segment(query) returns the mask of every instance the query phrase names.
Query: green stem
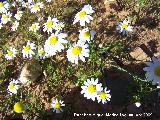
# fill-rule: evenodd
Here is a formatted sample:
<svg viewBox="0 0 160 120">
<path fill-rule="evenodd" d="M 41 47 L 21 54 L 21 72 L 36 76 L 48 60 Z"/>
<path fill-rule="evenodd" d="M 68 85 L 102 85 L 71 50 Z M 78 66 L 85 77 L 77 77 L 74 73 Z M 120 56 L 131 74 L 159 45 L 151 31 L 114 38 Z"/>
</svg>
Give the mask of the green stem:
<svg viewBox="0 0 160 120">
<path fill-rule="evenodd" d="M 149 82 L 147 81 L 142 79 L 137 76 L 136 76 L 124 69 L 120 67 L 115 65 L 110 65 L 113 67 L 118 69 L 119 70 L 126 72 L 130 75 L 133 76 L 134 79 L 137 79 L 144 82 Z"/>
</svg>

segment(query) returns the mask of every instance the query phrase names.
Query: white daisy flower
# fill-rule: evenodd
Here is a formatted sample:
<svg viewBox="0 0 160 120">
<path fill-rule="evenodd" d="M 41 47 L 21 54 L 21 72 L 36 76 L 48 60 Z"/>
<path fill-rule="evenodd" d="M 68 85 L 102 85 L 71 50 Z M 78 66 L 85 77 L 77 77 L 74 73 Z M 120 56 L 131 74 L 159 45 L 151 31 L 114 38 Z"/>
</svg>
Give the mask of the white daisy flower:
<svg viewBox="0 0 160 120">
<path fill-rule="evenodd" d="M 123 22 L 119 22 L 118 27 L 117 25 L 117 30 L 121 30 L 120 31 L 123 35 L 129 33 L 127 32 L 132 32 L 133 30 L 132 31 L 133 28 L 130 24 L 129 20 L 127 19 L 126 18 Z"/>
<path fill-rule="evenodd" d="M 28 8 L 26 7 L 31 6 L 31 2 L 29 2 L 31 0 L 28 0 L 28 2 L 23 1 L 21 2 L 21 6 L 25 8 Z"/>
<path fill-rule="evenodd" d="M 28 3 L 32 3 L 34 1 L 32 0 L 28 0 Z"/>
<path fill-rule="evenodd" d="M 32 55 L 36 54 L 32 51 L 35 50 L 35 44 L 34 43 L 30 43 L 30 41 L 27 41 L 27 45 L 25 46 L 23 46 L 23 51 L 22 49 L 23 57 L 31 58 L 32 56 Z"/>
<path fill-rule="evenodd" d="M 9 83 L 8 90 L 10 94 L 16 94 L 18 89 L 20 88 L 20 85 L 18 85 L 19 83 L 19 81 L 14 79 L 11 79 L 13 80 Z"/>
<path fill-rule="evenodd" d="M 67 43 L 68 42 L 65 38 L 67 37 L 67 34 L 63 33 L 60 33 L 56 32 L 55 35 L 53 32 L 51 35 L 46 41 L 44 47 L 45 52 L 50 56 L 52 56 L 56 54 L 56 52 L 62 52 L 60 51 L 64 49 L 63 43 Z"/>
<path fill-rule="evenodd" d="M 47 2 L 51 2 L 51 0 L 46 0 Z"/>
<path fill-rule="evenodd" d="M 64 23 L 60 22 L 58 22 L 55 27 L 56 32 L 57 31 L 61 31 L 64 27 Z"/>
<path fill-rule="evenodd" d="M 19 22 L 15 21 L 12 25 L 11 29 L 14 31 L 16 31 L 19 25 Z"/>
<path fill-rule="evenodd" d="M 99 92 L 98 94 L 97 101 L 98 99 L 98 103 L 102 101 L 103 104 L 108 103 L 106 102 L 110 101 L 111 98 L 110 91 L 109 89 L 108 92 L 106 87 L 104 90 Z"/>
<path fill-rule="evenodd" d="M 36 12 L 40 11 L 40 8 L 43 8 L 43 3 L 42 2 L 38 2 L 30 6 L 30 8 L 32 13 L 36 13 Z"/>
<path fill-rule="evenodd" d="M 146 63 L 147 65 L 148 66 L 142 69 L 147 72 L 146 75 L 147 79 L 150 80 L 154 80 L 152 81 L 155 85 L 157 82 L 160 86 L 160 61 L 158 61 L 158 59 L 154 57 L 152 58 L 152 62 L 148 62 Z"/>
<path fill-rule="evenodd" d="M 65 102 L 57 99 L 53 101 L 51 105 L 53 108 L 53 112 L 57 111 L 55 112 L 58 113 L 63 112 L 62 108 L 60 108 L 66 105 L 62 103 L 64 103 Z"/>
<path fill-rule="evenodd" d="M 7 11 L 9 7 L 9 3 L 6 1 L 2 2 L 0 2 L 0 13 L 7 13 Z"/>
<path fill-rule="evenodd" d="M 81 86 L 82 89 L 81 94 L 84 94 L 84 98 L 85 97 L 88 99 L 93 99 L 91 100 L 95 101 L 95 98 L 98 97 L 98 92 L 102 91 L 103 90 L 101 82 L 99 85 L 98 82 L 98 77 L 95 81 L 94 78 L 90 78 L 92 79 L 87 79 L 87 81 L 84 81 L 84 86 Z"/>
<path fill-rule="evenodd" d="M 25 0 L 15 0 L 18 2 L 23 2 Z M 28 0 L 28 1 L 29 1 L 30 0 Z"/>
<path fill-rule="evenodd" d="M 103 44 L 101 43 L 97 46 L 100 48 L 104 47 L 103 46 Z"/>
<path fill-rule="evenodd" d="M 3 27 L 1 21 L 0 23 L 0 29 Z"/>
<path fill-rule="evenodd" d="M 6 52 L 5 57 L 7 60 L 15 59 L 13 58 L 16 57 L 17 51 L 15 48 L 11 47 L 9 48 L 11 49 L 7 50 L 7 54 Z"/>
<path fill-rule="evenodd" d="M 78 23 L 76 22 L 80 21 L 80 25 L 83 26 L 85 26 L 85 22 L 90 23 L 90 20 L 93 20 L 92 16 L 90 16 L 91 9 L 90 11 L 90 9 L 86 9 L 86 7 L 84 8 L 79 12 L 76 14 L 73 24 Z"/>
<path fill-rule="evenodd" d="M 82 30 L 79 30 L 80 34 L 79 35 L 79 39 L 85 42 L 87 41 L 90 42 L 88 41 L 93 40 L 95 34 L 96 34 L 95 30 L 89 30 L 89 28 L 86 28 Z"/>
<path fill-rule="evenodd" d="M 83 6 L 82 11 L 86 11 L 88 13 L 86 14 L 91 14 L 95 12 L 92 7 L 92 6 L 88 4 L 89 5 L 84 5 L 84 8 Z"/>
<path fill-rule="evenodd" d="M 8 13 L 6 13 L 2 14 L 1 21 L 4 25 L 5 24 L 9 21 L 12 19 L 10 19 L 12 15 L 11 14 L 9 11 Z"/>
<path fill-rule="evenodd" d="M 38 58 L 43 59 L 47 56 L 43 48 L 39 49 L 38 50 Z"/>
<path fill-rule="evenodd" d="M 14 0 L 11 4 L 11 6 L 16 7 L 16 2 Z"/>
<path fill-rule="evenodd" d="M 88 44 L 83 42 L 79 40 L 78 42 L 74 44 L 74 46 L 69 48 L 67 51 L 67 55 L 68 61 L 71 61 L 73 63 L 78 64 L 78 59 L 80 58 L 84 63 L 85 61 L 85 57 L 89 57 L 89 51 L 88 46 L 89 48 Z"/>
<path fill-rule="evenodd" d="M 20 20 L 23 14 L 23 11 L 17 11 L 17 13 L 13 16 L 18 20 Z"/>
<path fill-rule="evenodd" d="M 49 16 L 47 21 L 48 22 L 44 23 L 44 27 L 43 31 L 45 32 L 46 30 L 49 34 L 49 32 L 52 33 L 52 30 L 56 28 L 58 20 L 56 19 L 58 18 L 53 18 L 53 19 Z"/>
<path fill-rule="evenodd" d="M 136 107 L 140 107 L 141 105 L 141 103 L 137 102 L 135 103 Z"/>
<path fill-rule="evenodd" d="M 32 25 L 29 29 L 29 31 L 31 31 L 35 32 L 40 29 L 39 23 L 36 23 L 32 24 Z"/>
</svg>

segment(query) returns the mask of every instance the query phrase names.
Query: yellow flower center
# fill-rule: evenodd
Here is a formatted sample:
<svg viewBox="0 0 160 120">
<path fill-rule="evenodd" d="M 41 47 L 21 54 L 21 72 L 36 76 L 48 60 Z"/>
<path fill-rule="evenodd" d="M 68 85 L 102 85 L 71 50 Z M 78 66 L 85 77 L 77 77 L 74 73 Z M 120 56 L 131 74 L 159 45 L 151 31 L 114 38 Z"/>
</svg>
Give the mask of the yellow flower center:
<svg viewBox="0 0 160 120">
<path fill-rule="evenodd" d="M 23 104 L 20 102 L 16 102 L 18 103 L 15 103 L 14 107 L 14 111 L 18 113 L 24 112 L 23 111 Z"/>
<path fill-rule="evenodd" d="M 0 3 L 0 7 L 3 7 L 3 3 L 1 1 Z"/>
<path fill-rule="evenodd" d="M 3 19 L 7 19 L 7 15 L 3 14 L 2 17 Z"/>
<path fill-rule="evenodd" d="M 31 27 L 33 30 L 36 29 L 36 25 L 34 23 Z"/>
<path fill-rule="evenodd" d="M 122 28 L 125 29 L 129 26 L 128 25 L 124 23 L 122 23 Z"/>
<path fill-rule="evenodd" d="M 101 92 L 100 95 L 101 100 L 102 99 L 106 99 L 107 96 L 105 92 Z"/>
<path fill-rule="evenodd" d="M 16 15 L 19 16 L 20 16 L 21 13 L 18 11 Z"/>
<path fill-rule="evenodd" d="M 55 107 L 56 109 L 60 109 L 61 106 L 60 103 L 55 103 Z"/>
<path fill-rule="evenodd" d="M 159 66 L 155 67 L 155 68 L 154 72 L 156 76 L 160 77 L 160 66 Z"/>
<path fill-rule="evenodd" d="M 82 49 L 83 48 L 79 46 L 75 46 L 77 47 L 72 48 L 72 54 L 75 55 L 79 55 L 81 53 Z"/>
<path fill-rule="evenodd" d="M 13 27 L 16 27 L 16 24 L 13 24 Z"/>
<path fill-rule="evenodd" d="M 41 55 L 45 54 L 44 53 L 44 50 L 40 50 L 39 53 Z"/>
<path fill-rule="evenodd" d="M 81 18 L 85 17 L 86 13 L 85 11 L 80 11 L 79 14 L 80 19 Z"/>
<path fill-rule="evenodd" d="M 9 88 L 11 90 L 13 90 L 15 86 L 14 83 L 10 83 Z"/>
<path fill-rule="evenodd" d="M 12 56 L 13 52 L 12 51 L 8 51 L 7 55 L 10 56 Z"/>
<path fill-rule="evenodd" d="M 25 46 L 24 51 L 28 52 L 30 49 L 30 45 L 26 45 L 26 48 Z"/>
<path fill-rule="evenodd" d="M 56 44 L 58 40 L 56 36 L 51 36 L 50 39 L 50 44 L 52 45 Z"/>
<path fill-rule="evenodd" d="M 39 9 L 39 5 L 37 4 L 35 4 L 34 7 L 35 9 Z"/>
<path fill-rule="evenodd" d="M 48 29 L 49 28 L 53 25 L 53 22 L 51 20 L 46 22 L 48 23 L 46 24 Z"/>
<path fill-rule="evenodd" d="M 92 93 L 96 92 L 96 86 L 92 84 L 90 85 L 88 85 L 88 92 Z"/>
<path fill-rule="evenodd" d="M 83 33 L 83 35 L 85 38 L 89 38 L 90 37 L 90 33 L 91 32 L 87 31 Z"/>
<path fill-rule="evenodd" d="M 62 25 L 60 24 L 59 23 L 57 27 L 60 28 L 61 28 Z"/>
</svg>

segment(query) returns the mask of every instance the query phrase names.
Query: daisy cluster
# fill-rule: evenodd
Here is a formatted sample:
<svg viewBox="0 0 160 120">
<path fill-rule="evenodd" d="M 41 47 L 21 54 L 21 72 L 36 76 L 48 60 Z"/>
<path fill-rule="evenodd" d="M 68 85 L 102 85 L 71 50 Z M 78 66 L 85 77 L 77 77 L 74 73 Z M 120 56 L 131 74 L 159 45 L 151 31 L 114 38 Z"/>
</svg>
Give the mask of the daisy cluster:
<svg viewBox="0 0 160 120">
<path fill-rule="evenodd" d="M 14 31 L 16 31 L 19 25 L 19 22 L 24 12 L 22 9 L 24 8 L 27 9 L 28 9 L 32 12 L 30 13 L 35 13 L 41 11 L 39 10 L 43 8 L 43 6 L 44 6 L 42 2 L 33 2 L 32 0 L 28 0 L 28 2 L 27 2 L 24 0 L 16 0 L 12 2 L 9 2 L 5 0 L 4 1 L 0 1 L 0 19 L 1 17 L 0 22 L 0 29 L 6 26 L 6 25 L 11 26 L 11 30 Z M 51 0 L 46 0 L 47 2 L 51 2 Z M 16 12 L 12 10 L 14 9 L 12 8 L 16 9 Z"/>
<path fill-rule="evenodd" d="M 110 91 L 111 90 L 107 90 L 107 86 L 106 88 L 103 88 L 101 83 L 98 83 L 98 78 L 94 80 L 94 78 L 90 78 L 92 79 L 87 79 L 87 81 L 84 81 L 84 86 L 81 86 L 82 89 L 81 94 L 84 94 L 84 97 L 88 98 L 86 99 L 90 99 L 94 101 L 95 101 L 97 97 L 98 103 L 101 102 L 104 104 L 108 102 L 108 100 L 109 102 L 111 98 Z"/>
<path fill-rule="evenodd" d="M 8 86 L 8 92 L 10 95 L 17 94 L 18 90 L 20 89 L 22 84 L 21 81 L 13 79 L 10 79 L 10 82 Z M 64 101 L 60 100 L 59 101 L 56 97 L 56 99 L 52 101 L 51 106 L 53 110 L 53 112 L 54 112 L 58 113 L 63 112 L 62 106 L 63 108 L 65 106 Z M 17 113 L 23 113 L 24 112 L 26 108 L 25 104 L 24 104 L 21 102 L 16 102 L 14 105 L 14 111 Z"/>
<path fill-rule="evenodd" d="M 38 50 L 34 42 L 32 42 L 29 40 L 25 43 L 27 44 L 23 46 L 22 53 L 24 58 L 31 58 L 34 56 L 39 57 L 37 58 L 43 59 L 54 56 L 58 52 L 60 52 L 65 49 L 65 46 L 68 42 L 67 38 L 66 40 L 67 34 L 61 32 L 65 26 L 65 24 L 64 23 L 59 21 L 58 19 L 54 17 L 48 16 L 48 18 L 44 24 L 42 25 L 44 26 L 40 26 L 40 24 L 36 22 L 32 23 L 30 27 L 28 28 L 30 32 L 34 32 L 35 33 L 39 31 L 41 27 L 43 30 L 43 32 L 47 32 L 49 36 L 46 40 L 43 47 L 39 47 L 38 45 Z M 67 56 L 68 60 L 69 61 L 75 64 L 78 64 L 78 61 L 79 59 L 85 62 L 85 58 L 88 57 L 89 57 L 89 45 L 88 43 L 92 40 L 93 40 L 96 33 L 95 31 L 87 27 L 83 28 L 85 29 L 79 30 L 79 40 L 71 45 L 66 52 L 67 52 Z M 91 16 L 91 15 L 94 11 L 91 6 L 92 5 L 84 5 L 83 9 L 79 12 L 76 15 L 73 24 L 80 21 L 80 25 L 85 25 L 85 23 L 89 23 L 89 22 L 94 19 Z M 9 47 L 11 48 L 6 51 L 5 58 L 8 60 L 15 58 L 18 52 L 17 51 L 14 47 Z M 39 6 L 39 9 L 36 7 L 31 6 L 29 7 L 33 13 L 36 12 L 40 11 L 40 6 L 44 6 L 40 3 L 35 4 Z M 37 51 L 35 54 L 36 49 Z M 29 3 L 32 4 L 32 2 Z M 33 7 L 33 11 L 32 9 Z"/>
<path fill-rule="evenodd" d="M 35 43 L 30 41 L 31 40 L 26 41 L 26 43 L 22 48 L 22 53 L 24 58 L 32 58 L 33 56 L 37 56 L 38 58 L 43 59 L 56 55 L 57 52 L 60 52 L 65 49 L 65 44 L 69 42 L 68 41 L 67 38 L 66 40 L 67 34 L 61 32 L 65 26 L 63 22 L 58 22 L 60 21 L 56 18 L 51 16 L 48 16 L 48 18 L 45 23 L 41 26 L 40 25 L 40 24 L 36 22 L 32 23 L 30 27 L 29 26 L 28 31 L 35 33 L 36 33 L 42 28 L 44 33 L 45 31 L 48 35 L 48 37 L 45 42 L 43 47 L 38 48 L 37 55 L 35 52 L 37 49 Z M 84 63 L 85 61 L 85 57 L 89 57 L 89 42 L 94 39 L 94 35 L 97 33 L 86 26 L 84 29 L 79 30 L 79 40 L 71 45 L 68 49 L 67 51 L 67 55 L 68 61 L 72 62 L 73 63 L 78 64 L 78 60 L 81 59 Z M 89 21 L 94 19 L 90 16 L 94 11 L 91 6 L 92 5 L 85 5 L 83 9 L 79 12 L 76 14 L 75 19 L 73 23 L 80 22 L 80 25 L 84 26 L 85 24 L 91 22 Z M 8 86 L 8 90 L 9 94 L 17 94 L 18 91 L 22 83 L 21 81 L 13 79 L 12 78 Z M 34 3 L 33 5 L 32 1 L 28 1 L 27 5 L 31 6 L 27 6 L 33 14 L 34 13 L 39 12 L 43 6 L 43 3 Z M 56 113 L 59 113 L 63 111 L 61 107 L 66 106 L 64 105 L 62 100 L 55 99 L 52 103 L 51 105 L 53 109 Z M 10 47 L 6 52 L 5 57 L 8 60 L 14 59 L 17 56 L 18 52 L 14 47 Z M 14 111 L 18 113 L 22 113 L 23 112 L 25 108 L 22 102 L 16 102 L 14 106 Z M 19 21 L 21 19 L 17 17 L 16 17 Z M 104 94 L 107 91 L 105 90 L 104 90 Z M 103 93 L 103 90 L 99 91 Z M 21 2 L 23 1 L 19 1 L 17 2 Z M 105 95 L 102 97 L 104 98 Z M 106 101 L 101 101 L 104 102 Z"/>
<path fill-rule="evenodd" d="M 43 47 L 39 46 L 35 47 L 37 46 L 32 42 L 30 40 L 26 41 L 26 45 L 23 46 L 22 53 L 24 58 L 31 58 L 34 56 L 39 57 L 37 58 L 43 59 L 54 56 L 58 52 L 60 52 L 65 49 L 65 46 L 68 42 L 67 38 L 66 40 L 67 34 L 61 32 L 65 26 L 66 25 L 62 22 L 58 22 L 60 21 L 58 19 L 54 17 L 48 16 L 48 18 L 42 27 L 41 25 L 37 22 L 32 23 L 28 29 L 31 32 L 37 33 L 40 29 L 41 27 L 43 30 L 43 32 L 47 32 L 49 36 L 46 40 Z M 13 23 L 12 24 L 11 30 L 16 31 L 19 25 L 19 22 L 23 14 L 23 12 L 20 8 L 25 7 L 23 8 L 29 9 L 31 13 L 36 13 L 41 11 L 41 10 L 44 6 L 43 2 L 35 2 L 31 0 L 28 0 L 28 2 L 26 2 L 22 0 L 18 0 L 11 3 L 5 2 L 1 2 L 0 6 L 1 10 L 0 13 L 2 13 L 1 21 L 0 26 L 3 27 L 3 24 L 7 24 L 9 22 Z M 85 58 L 89 57 L 89 46 L 88 42 L 89 42 L 94 39 L 94 37 L 96 33 L 95 31 L 87 27 L 83 28 L 85 29 L 79 30 L 79 40 L 71 45 L 69 47 L 67 51 L 67 60 L 75 64 L 78 64 L 79 59 L 84 62 L 85 62 Z M 73 24 L 80 22 L 80 26 L 84 26 L 92 20 L 94 19 L 91 15 L 95 12 L 92 7 L 92 6 L 88 4 L 89 5 L 84 5 L 84 7 L 76 14 L 74 19 Z M 120 24 L 116 27 L 124 34 L 128 32 L 126 31 L 131 31 L 132 27 L 131 27 L 129 22 L 126 18 L 124 21 L 119 23 Z M 18 51 L 14 47 L 10 47 L 6 52 L 5 57 L 8 60 L 10 60 L 17 56 Z M 11 5 L 14 7 L 18 6 L 16 14 L 14 14 L 14 22 L 11 22 L 11 18 L 12 14 L 10 13 L 9 9 Z M 46 1 L 49 2 L 51 1 Z"/>
<path fill-rule="evenodd" d="M 16 3 L 15 5 L 15 2 L 10 3 L 6 1 L 2 2 L 0 2 L 0 19 L 1 17 L 0 22 L 0 29 L 6 26 L 7 25 L 11 25 L 11 29 L 12 31 L 16 31 L 18 26 L 19 26 L 19 20 L 21 19 L 23 12 L 23 11 L 17 9 L 17 11 L 14 15 L 10 10 L 11 7 L 15 7 Z"/>
<path fill-rule="evenodd" d="M 45 23 L 41 23 L 35 22 L 31 23 L 27 30 L 32 33 L 39 33 L 41 29 L 48 35 L 44 43 L 43 47 L 36 46 L 35 43 L 28 40 L 24 46 L 22 46 L 22 52 L 23 58 L 29 58 L 36 57 L 40 59 L 44 59 L 55 55 L 59 52 L 66 50 L 67 60 L 74 64 L 78 64 L 80 60 L 85 62 L 87 57 L 89 57 L 90 50 L 89 49 L 89 42 L 94 40 L 94 35 L 95 37 L 96 32 L 90 28 L 85 26 L 93 20 L 92 16 L 95 12 L 91 5 L 87 4 L 75 15 L 74 21 L 73 19 L 73 24 L 79 23 L 82 28 L 79 32 L 78 39 L 76 42 L 72 43 L 68 46 L 67 34 L 62 32 L 65 25 L 64 23 L 59 21 L 57 18 L 50 15 L 46 17 Z M 0 29 L 8 24 L 12 24 L 11 30 L 16 31 L 19 25 L 19 21 L 20 21 L 24 11 L 19 8 L 24 8 L 29 9 L 31 13 L 35 14 L 41 11 L 44 6 L 43 2 L 36 2 L 29 0 L 26 2 L 22 0 L 17 0 L 11 3 L 5 1 L 0 3 L 0 17 L 1 15 Z M 110 90 L 107 89 L 107 87 L 103 87 L 101 83 L 99 83 L 98 79 L 90 78 L 92 79 L 87 79 L 81 87 L 82 89 L 81 93 L 85 97 L 94 101 L 97 100 L 99 104 L 101 102 L 104 104 L 111 100 Z M 143 68 L 146 73 L 146 77 L 156 83 L 160 85 L 160 61 L 153 57 L 152 61 L 147 63 L 148 67 Z M 125 20 L 118 23 L 117 28 L 123 35 L 133 31 L 131 24 L 127 18 Z M 18 80 L 12 79 L 11 80 L 8 86 L 8 90 L 9 94 L 16 94 L 22 83 Z M 53 109 L 57 114 L 63 111 L 61 107 L 65 106 L 64 101 L 56 99 L 53 100 L 51 105 Z M 12 60 L 17 56 L 18 52 L 15 47 L 11 47 L 6 51 L 5 58 L 8 60 Z M 14 106 L 14 111 L 18 113 L 22 113 L 25 109 L 25 108 L 22 102 L 17 102 Z M 11 6 L 15 7 L 16 6 L 20 6 L 17 10 L 15 14 L 12 14 L 9 10 Z M 140 103 L 136 103 L 136 106 L 140 106 Z M 51 2 L 51 0 L 46 0 L 47 2 Z"/>
</svg>

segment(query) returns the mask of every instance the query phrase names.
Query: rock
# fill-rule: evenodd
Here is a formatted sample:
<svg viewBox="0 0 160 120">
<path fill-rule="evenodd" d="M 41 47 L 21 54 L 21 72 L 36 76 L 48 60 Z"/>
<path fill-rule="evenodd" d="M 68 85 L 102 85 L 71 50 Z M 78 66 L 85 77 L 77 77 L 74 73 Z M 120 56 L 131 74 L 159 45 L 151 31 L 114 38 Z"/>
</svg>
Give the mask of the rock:
<svg viewBox="0 0 160 120">
<path fill-rule="evenodd" d="M 26 64 L 25 62 L 24 68 L 23 66 L 21 73 L 20 74 L 19 80 L 20 80 L 22 84 L 27 85 L 28 85 L 32 82 L 36 81 L 38 77 L 42 74 L 42 69 L 39 63 L 37 62 L 39 61 L 32 60 L 30 62 L 29 60 Z"/>
<path fill-rule="evenodd" d="M 137 48 L 132 52 L 130 54 L 132 57 L 133 58 L 137 60 L 138 61 L 143 61 L 150 60 L 150 59 L 144 51 L 139 47 Z"/>
</svg>

